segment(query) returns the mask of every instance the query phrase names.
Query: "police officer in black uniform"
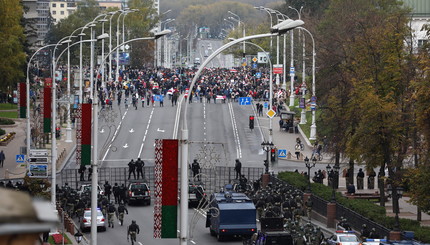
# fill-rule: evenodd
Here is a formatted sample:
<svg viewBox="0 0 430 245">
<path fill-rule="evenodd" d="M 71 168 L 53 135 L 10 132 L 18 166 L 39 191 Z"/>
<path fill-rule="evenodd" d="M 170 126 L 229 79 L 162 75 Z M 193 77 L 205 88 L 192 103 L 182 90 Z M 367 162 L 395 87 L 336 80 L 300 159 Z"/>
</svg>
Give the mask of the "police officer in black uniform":
<svg viewBox="0 0 430 245">
<path fill-rule="evenodd" d="M 104 193 L 108 200 L 110 201 L 110 195 L 112 194 L 112 190 L 111 190 L 112 188 L 110 184 L 109 184 L 107 180 L 104 185 L 104 189 L 105 191 Z"/>
<path fill-rule="evenodd" d="M 194 179 L 197 175 L 198 177 L 198 181 L 200 181 L 201 180 L 200 175 L 198 175 L 200 171 L 200 166 L 198 162 L 197 163 L 197 159 L 194 159 L 193 164 L 192 162 L 191 168 L 193 173 L 193 177 Z"/>
<path fill-rule="evenodd" d="M 115 183 L 112 189 L 113 191 L 115 202 L 115 203 L 119 203 L 120 190 L 120 186 L 119 188 L 118 183 Z"/>
<path fill-rule="evenodd" d="M 138 158 L 135 164 L 136 165 L 137 173 L 137 179 L 138 177 L 138 180 L 140 175 L 143 180 L 144 178 L 143 168 L 145 164 L 144 161 L 143 161 L 139 158 Z"/>
<path fill-rule="evenodd" d="M 128 163 L 129 169 L 129 174 L 128 179 L 130 179 L 132 172 L 135 180 L 136 178 L 136 173 L 135 171 L 136 165 L 133 159 L 130 159 L 132 160 Z"/>
</svg>

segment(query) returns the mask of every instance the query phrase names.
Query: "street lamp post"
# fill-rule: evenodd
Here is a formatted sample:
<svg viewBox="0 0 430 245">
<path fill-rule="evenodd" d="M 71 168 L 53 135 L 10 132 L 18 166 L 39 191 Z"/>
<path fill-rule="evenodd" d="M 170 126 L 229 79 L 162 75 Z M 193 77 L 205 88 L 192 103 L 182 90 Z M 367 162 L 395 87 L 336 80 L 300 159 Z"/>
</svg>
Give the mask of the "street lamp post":
<svg viewBox="0 0 430 245">
<path fill-rule="evenodd" d="M 246 35 L 246 31 L 245 26 L 243 22 L 241 22 L 241 20 L 239 16 L 239 15 L 236 14 L 230 11 L 227 12 L 229 13 L 237 18 L 238 19 L 232 18 L 234 17 L 230 17 L 228 18 L 234 20 L 238 21 L 238 28 L 241 24 L 243 28 L 243 37 L 247 36 Z M 245 58 L 246 52 L 246 46 L 244 41 L 243 43 L 243 58 Z"/>
<path fill-rule="evenodd" d="M 207 64 L 212 61 L 215 57 L 223 51 L 236 44 L 245 41 L 252 39 L 263 38 L 282 34 L 287 32 L 304 24 L 304 22 L 300 20 L 296 20 L 278 24 L 276 28 L 272 27 L 270 33 L 254 35 L 241 38 L 228 43 L 224 45 L 212 53 L 201 65 L 198 69 L 193 78 L 189 87 L 189 89 L 191 92 L 195 84 L 201 73 Z M 185 201 L 188 197 L 188 139 L 187 112 L 189 103 L 185 103 L 184 114 L 182 117 L 183 122 L 182 137 L 182 142 L 181 153 L 182 157 L 181 162 L 181 179 L 180 183 L 181 189 L 181 199 Z M 188 234 L 187 230 L 188 220 L 187 212 L 188 208 L 188 202 L 181 202 L 181 224 L 180 245 L 187 245 Z"/>
<path fill-rule="evenodd" d="M 400 212 L 399 207 L 399 199 L 402 198 L 403 194 L 403 190 L 404 191 L 402 187 L 389 187 L 387 190 L 389 195 L 392 197 L 393 201 L 393 207 L 395 214 L 395 218 L 394 231 L 400 231 L 399 212 Z"/>
<path fill-rule="evenodd" d="M 271 142 L 264 141 L 261 145 L 263 149 L 266 153 L 266 159 L 264 164 L 265 168 L 265 174 L 269 174 L 269 153 L 273 148 L 274 144 Z"/>
<path fill-rule="evenodd" d="M 310 169 L 314 167 L 315 167 L 316 163 L 316 161 L 317 161 L 315 157 L 312 158 L 312 162 L 310 162 L 310 159 L 306 156 L 304 160 L 305 164 L 306 168 L 307 166 L 308 172 L 308 187 L 307 192 L 310 193 L 311 191 L 310 173 Z"/>
<path fill-rule="evenodd" d="M 32 61 L 36 54 L 45 49 L 49 47 L 55 46 L 58 44 L 50 44 L 45 46 L 44 46 L 35 51 L 31 57 L 30 58 L 27 64 L 26 77 L 26 95 L 27 99 L 26 103 L 27 109 L 27 125 L 26 140 L 27 156 L 29 156 L 31 147 L 31 134 L 30 115 L 30 75 L 29 73 L 30 65 Z"/>
</svg>

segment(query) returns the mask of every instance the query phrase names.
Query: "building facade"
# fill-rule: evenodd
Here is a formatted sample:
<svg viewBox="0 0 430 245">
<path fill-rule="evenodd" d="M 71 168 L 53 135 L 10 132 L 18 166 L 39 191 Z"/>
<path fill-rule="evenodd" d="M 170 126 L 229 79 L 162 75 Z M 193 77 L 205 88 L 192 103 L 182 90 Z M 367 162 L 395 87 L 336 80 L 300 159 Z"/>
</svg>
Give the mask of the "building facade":
<svg viewBox="0 0 430 245">
<path fill-rule="evenodd" d="M 412 43 L 414 48 L 419 48 L 424 44 L 428 42 L 427 32 L 424 27 L 427 25 L 430 25 L 430 0 L 403 0 L 405 6 L 411 9 L 410 19 L 411 17 L 410 26 L 413 32 Z"/>
</svg>

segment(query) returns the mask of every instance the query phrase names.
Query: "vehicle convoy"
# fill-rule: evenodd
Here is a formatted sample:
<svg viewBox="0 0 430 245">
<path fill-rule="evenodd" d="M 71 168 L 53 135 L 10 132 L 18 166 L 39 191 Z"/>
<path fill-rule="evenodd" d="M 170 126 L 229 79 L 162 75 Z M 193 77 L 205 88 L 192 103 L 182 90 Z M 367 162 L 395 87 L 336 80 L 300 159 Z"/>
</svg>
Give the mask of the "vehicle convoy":
<svg viewBox="0 0 430 245">
<path fill-rule="evenodd" d="M 256 209 L 251 199 L 242 193 L 228 192 L 221 191 L 221 192 L 212 194 L 209 203 L 209 211 L 207 212 L 206 227 L 209 227 L 211 235 L 216 236 L 219 242 L 228 237 L 250 237 L 257 231 L 256 214 Z"/>
<path fill-rule="evenodd" d="M 204 189 L 202 185 L 191 185 L 190 183 L 189 188 L 189 197 L 188 201 L 189 203 L 189 207 L 196 207 L 206 198 L 206 194 Z"/>
<path fill-rule="evenodd" d="M 149 187 L 147 183 L 139 182 L 130 182 L 126 191 L 126 202 L 129 204 L 135 204 L 139 202 L 141 202 L 147 205 L 151 205 L 151 200 L 150 191 Z"/>
</svg>

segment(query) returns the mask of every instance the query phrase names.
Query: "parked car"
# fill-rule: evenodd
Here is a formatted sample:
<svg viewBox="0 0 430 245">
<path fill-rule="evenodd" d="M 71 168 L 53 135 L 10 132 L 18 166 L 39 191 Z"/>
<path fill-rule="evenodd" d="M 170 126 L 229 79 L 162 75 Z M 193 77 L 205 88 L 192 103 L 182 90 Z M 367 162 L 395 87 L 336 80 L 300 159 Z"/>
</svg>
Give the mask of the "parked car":
<svg viewBox="0 0 430 245">
<path fill-rule="evenodd" d="M 340 244 L 345 245 L 361 245 L 361 242 L 355 231 L 336 231 L 327 241 L 328 245 L 336 245 Z"/>
<path fill-rule="evenodd" d="M 130 182 L 126 191 L 126 202 L 129 204 L 135 204 L 139 202 L 141 202 L 147 205 L 151 205 L 151 199 L 150 190 L 148 184 L 143 182 Z"/>
<path fill-rule="evenodd" d="M 91 193 L 91 184 L 84 184 L 80 186 L 77 192 L 80 197 L 83 193 Z M 98 185 L 97 186 L 98 194 L 100 195 L 104 195 L 104 192 L 102 188 Z"/>
<path fill-rule="evenodd" d="M 80 225 L 80 229 L 83 231 L 91 229 L 91 209 L 89 208 L 90 209 L 85 209 L 84 212 L 82 219 L 81 217 Z M 98 207 L 97 212 L 97 228 L 103 231 L 106 231 L 106 221 L 104 216 L 100 209 Z"/>
</svg>

